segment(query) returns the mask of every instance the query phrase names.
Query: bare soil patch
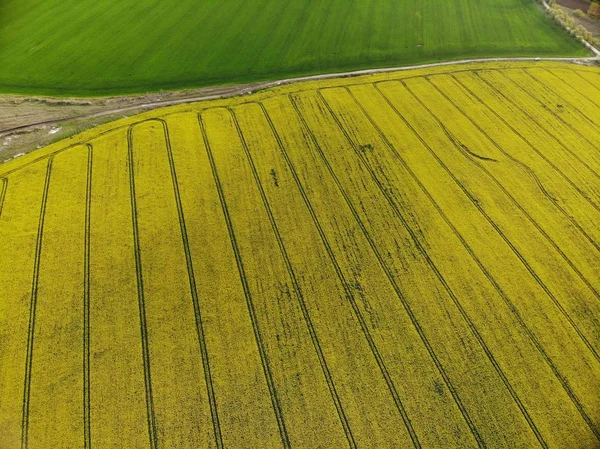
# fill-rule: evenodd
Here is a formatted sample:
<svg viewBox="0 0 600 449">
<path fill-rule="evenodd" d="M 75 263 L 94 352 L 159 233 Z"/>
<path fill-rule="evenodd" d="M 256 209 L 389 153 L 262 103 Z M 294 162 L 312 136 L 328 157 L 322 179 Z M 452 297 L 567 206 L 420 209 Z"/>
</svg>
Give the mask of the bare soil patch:
<svg viewBox="0 0 600 449">
<path fill-rule="evenodd" d="M 585 0 L 556 0 L 556 4 L 557 3 L 562 6 L 575 10 L 575 9 L 579 9 L 586 13 L 589 8 L 590 4 L 591 3 Z"/>
<path fill-rule="evenodd" d="M 97 98 L 67 98 L 35 97 L 8 95 L 0 95 L 0 163 L 19 155 L 60 140 L 101 124 L 175 102 L 201 97 L 221 97 L 230 96 L 244 88 L 253 89 L 255 85 L 232 85 L 180 91 L 166 92 L 139 95 Z"/>
<path fill-rule="evenodd" d="M 600 20 L 594 18 L 589 16 L 581 17 L 575 14 L 575 10 L 565 6 L 560 7 L 564 11 L 572 18 L 576 25 L 581 25 L 589 31 L 594 35 L 594 37 L 600 38 Z M 576 9 L 581 9 L 580 7 Z"/>
</svg>

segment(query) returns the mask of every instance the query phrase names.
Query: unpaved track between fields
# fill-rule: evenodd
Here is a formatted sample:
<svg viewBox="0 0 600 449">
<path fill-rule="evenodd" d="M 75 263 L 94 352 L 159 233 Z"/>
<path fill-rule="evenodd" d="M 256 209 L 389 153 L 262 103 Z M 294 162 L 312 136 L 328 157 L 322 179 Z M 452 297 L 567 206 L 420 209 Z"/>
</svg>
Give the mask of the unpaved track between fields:
<svg viewBox="0 0 600 449">
<path fill-rule="evenodd" d="M 554 58 L 532 57 L 497 58 L 475 58 L 398 67 L 369 69 L 305 76 L 264 82 L 230 86 L 220 86 L 198 89 L 196 95 L 194 91 L 149 93 L 144 95 L 94 99 L 77 99 L 63 100 L 51 98 L 39 99 L 38 103 L 53 105 L 58 108 L 68 108 L 75 111 L 74 115 L 56 117 L 54 113 L 46 111 L 37 113 L 50 119 L 31 122 L 36 116 L 36 111 L 28 111 L 20 117 L 2 117 L 11 113 L 9 107 L 5 113 L 0 109 L 0 125 L 7 123 L 8 127 L 0 129 L 0 139 L 4 139 L 4 144 L 0 143 L 0 163 L 32 150 L 106 122 L 158 108 L 208 100 L 221 99 L 247 94 L 274 87 L 306 81 L 310 81 L 358 76 L 363 75 L 452 65 L 489 62 L 548 61 L 569 62 L 577 64 L 600 64 L 600 51 L 589 45 L 591 51 L 597 56 L 582 58 Z M 87 108 L 92 112 L 77 114 L 77 106 Z M 9 102 L 23 104 L 30 100 L 21 98 Z M 115 103 L 127 105 L 114 108 Z M 19 97 L 5 96 L 10 99 Z"/>
</svg>

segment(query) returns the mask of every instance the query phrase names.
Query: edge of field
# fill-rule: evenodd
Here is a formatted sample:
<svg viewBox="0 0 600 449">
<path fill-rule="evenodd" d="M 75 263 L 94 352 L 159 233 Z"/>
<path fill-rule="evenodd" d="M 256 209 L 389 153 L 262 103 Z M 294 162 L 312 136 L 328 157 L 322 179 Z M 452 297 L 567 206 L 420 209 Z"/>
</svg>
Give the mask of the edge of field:
<svg viewBox="0 0 600 449">
<path fill-rule="evenodd" d="M 249 94 L 254 101 L 260 101 L 270 97 L 328 86 L 341 86 L 358 83 L 375 82 L 392 79 L 400 79 L 452 72 L 460 72 L 476 70 L 528 67 L 570 67 L 576 64 L 580 70 L 600 72 L 598 66 L 581 63 L 597 60 L 599 58 L 582 58 L 574 60 L 565 58 L 551 59 L 532 58 L 524 60 L 515 59 L 505 60 L 497 60 L 453 62 L 420 65 L 415 67 L 363 71 L 344 74 L 329 74 L 269 82 L 258 90 L 244 89 L 236 95 L 222 98 L 198 100 L 182 100 L 181 104 L 162 106 L 127 117 L 108 122 L 89 129 L 16 158 L 0 163 L 0 176 L 4 176 L 20 167 L 40 160 L 52 154 L 84 143 L 115 129 L 160 116 L 223 106 L 230 106 L 245 102 Z"/>
<path fill-rule="evenodd" d="M 600 51 L 594 49 L 599 56 L 580 58 L 516 57 L 512 58 L 473 58 L 456 61 L 447 61 L 378 69 L 364 69 L 347 72 L 336 72 L 245 84 L 233 84 L 181 91 L 168 91 L 152 94 L 106 97 L 91 97 L 85 98 L 75 97 L 64 99 L 60 97 L 36 97 L 0 95 L 0 139 L 0 163 L 2 163 L 70 137 L 85 131 L 116 120 L 163 107 L 201 101 L 228 98 L 259 91 L 278 86 L 312 80 L 322 80 L 334 78 L 354 77 L 367 74 L 412 70 L 420 68 L 429 68 L 469 63 L 523 61 L 560 61 L 590 64 L 600 61 Z"/>
</svg>

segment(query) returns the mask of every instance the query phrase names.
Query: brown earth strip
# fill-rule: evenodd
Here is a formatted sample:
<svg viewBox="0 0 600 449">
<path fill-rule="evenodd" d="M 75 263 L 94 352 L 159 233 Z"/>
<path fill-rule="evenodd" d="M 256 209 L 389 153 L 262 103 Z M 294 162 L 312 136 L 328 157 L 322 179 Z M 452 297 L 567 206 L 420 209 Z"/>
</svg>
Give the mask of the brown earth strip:
<svg viewBox="0 0 600 449">
<path fill-rule="evenodd" d="M 583 12 L 587 12 L 588 9 L 591 3 L 585 0 L 556 0 L 556 1 L 559 5 L 564 6 L 571 9 L 579 9 L 583 11 Z"/>
</svg>

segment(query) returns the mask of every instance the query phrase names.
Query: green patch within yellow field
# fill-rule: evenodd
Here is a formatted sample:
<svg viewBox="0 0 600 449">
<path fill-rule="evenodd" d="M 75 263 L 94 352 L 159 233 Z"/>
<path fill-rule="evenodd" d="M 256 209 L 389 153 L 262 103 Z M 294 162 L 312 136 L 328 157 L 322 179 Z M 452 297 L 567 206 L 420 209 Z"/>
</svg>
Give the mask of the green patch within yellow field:
<svg viewBox="0 0 600 449">
<path fill-rule="evenodd" d="M 451 66 L 291 85 L 243 97 L 167 108 L 108 124 L 0 166 L 0 448 L 453 448 L 521 448 L 592 449 L 600 444 L 600 69 L 556 63 L 490 63 Z"/>
</svg>

